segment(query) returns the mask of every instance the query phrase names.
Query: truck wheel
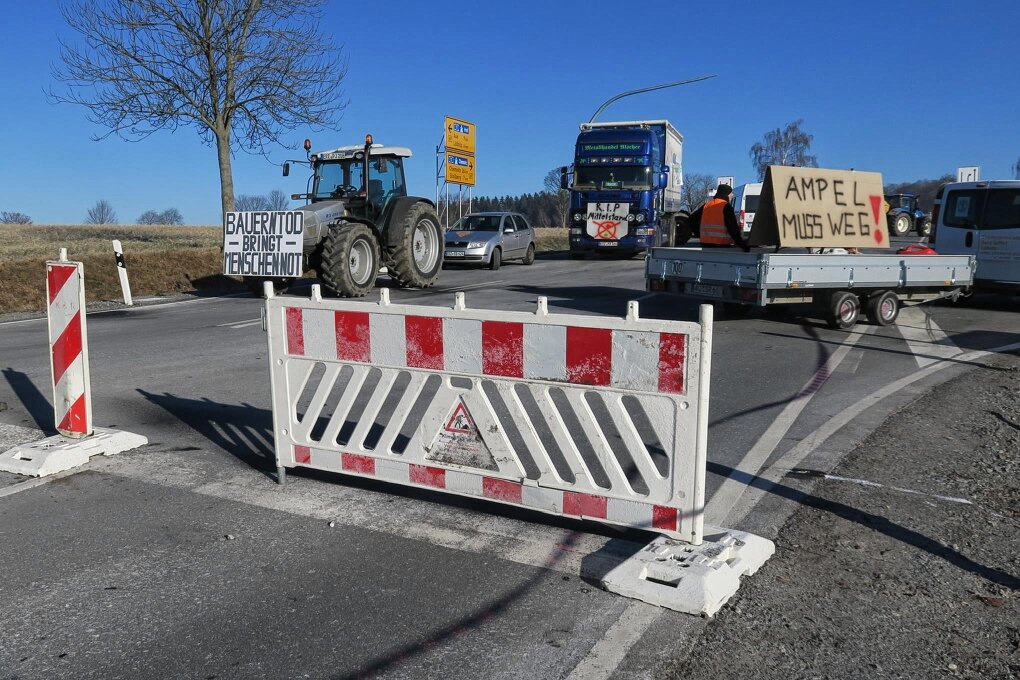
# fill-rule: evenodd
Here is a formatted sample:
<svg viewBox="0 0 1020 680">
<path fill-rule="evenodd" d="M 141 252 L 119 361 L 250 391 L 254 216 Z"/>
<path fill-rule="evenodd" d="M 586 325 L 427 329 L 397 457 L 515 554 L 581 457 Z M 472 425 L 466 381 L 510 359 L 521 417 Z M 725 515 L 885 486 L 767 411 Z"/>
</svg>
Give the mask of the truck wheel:
<svg viewBox="0 0 1020 680">
<path fill-rule="evenodd" d="M 388 229 L 386 233 L 397 235 L 387 246 L 387 266 L 391 277 L 399 287 L 427 287 L 434 284 L 442 268 L 444 239 L 438 216 L 428 203 L 421 201 L 412 206 L 403 217 L 400 224 Z"/>
<path fill-rule="evenodd" d="M 911 231 L 911 221 L 908 215 L 901 213 L 896 216 L 893 221 L 890 228 L 894 236 L 905 236 Z"/>
<path fill-rule="evenodd" d="M 524 265 L 532 265 L 535 260 L 535 247 L 534 243 L 528 245 L 529 246 L 525 256 L 522 261 Z"/>
<path fill-rule="evenodd" d="M 894 323 L 898 315 L 900 307 L 899 301 L 896 295 L 891 291 L 886 291 L 869 297 L 866 306 L 866 316 L 871 324 L 881 326 L 886 326 Z"/>
<path fill-rule="evenodd" d="M 488 267 L 489 269 L 494 271 L 499 269 L 501 265 L 501 250 L 498 246 L 493 250 Z"/>
<path fill-rule="evenodd" d="M 330 231 L 323 243 L 322 256 L 322 265 L 319 272 L 320 277 L 329 290 L 342 297 L 363 297 L 372 290 L 379 270 L 380 251 L 376 235 L 368 226 L 361 224 L 353 224 Z"/>
<path fill-rule="evenodd" d="M 929 237 L 931 233 L 932 227 L 932 221 L 931 217 L 926 217 L 918 222 L 918 226 L 917 231 L 918 235 L 922 237 Z"/>
<path fill-rule="evenodd" d="M 826 321 L 831 328 L 838 329 L 848 329 L 854 326 L 858 320 L 860 309 L 860 301 L 856 295 L 845 291 L 840 291 L 832 294 L 829 301 Z"/>
</svg>

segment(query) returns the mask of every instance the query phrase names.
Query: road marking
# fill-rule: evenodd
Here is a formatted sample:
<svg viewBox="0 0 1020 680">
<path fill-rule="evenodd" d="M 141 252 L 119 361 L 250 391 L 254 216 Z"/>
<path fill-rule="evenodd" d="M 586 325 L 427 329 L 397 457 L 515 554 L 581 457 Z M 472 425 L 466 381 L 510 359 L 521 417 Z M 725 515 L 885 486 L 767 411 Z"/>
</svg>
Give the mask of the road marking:
<svg viewBox="0 0 1020 680">
<path fill-rule="evenodd" d="M 263 322 L 260 316 L 259 318 L 218 324 L 214 327 L 227 327 L 233 329 L 238 329 L 260 324 Z"/>
<path fill-rule="evenodd" d="M 657 607 L 635 600 L 625 610 L 568 676 L 566 680 L 606 680 L 613 674 L 628 652 L 658 618 L 662 610 Z"/>
<path fill-rule="evenodd" d="M 818 370 L 783 410 L 740 461 L 707 503 L 705 509 L 705 523 L 717 526 L 725 526 L 724 520 L 748 488 L 743 478 L 756 476 L 804 409 L 858 341 L 872 329 L 868 327 L 862 330 L 856 329 L 850 332 L 847 338 Z"/>
<path fill-rule="evenodd" d="M 896 326 L 916 359 L 919 368 L 923 368 L 936 362 L 959 355 L 963 350 L 956 346 L 948 336 L 931 317 L 929 308 L 918 306 L 904 307 L 900 312 Z"/>
<path fill-rule="evenodd" d="M 797 468 L 805 458 L 860 414 L 900 390 L 945 368 L 975 361 L 990 354 L 1011 352 L 1020 349 L 1020 342 L 983 351 L 979 350 L 957 356 L 953 361 L 941 361 L 902 378 L 864 397 L 828 420 L 823 426 L 806 437 L 767 469 L 758 473 L 755 487 L 747 486 L 747 491 L 725 518 L 726 526 L 734 526 L 739 523 L 785 474 L 787 470 Z"/>
<path fill-rule="evenodd" d="M 211 297 L 171 301 L 149 305 L 137 305 L 130 307 L 125 306 L 112 309 L 96 310 L 86 310 L 86 315 L 91 316 L 108 313 L 169 306 L 191 304 L 205 303 L 217 301 L 229 298 L 246 297 L 247 294 L 239 293 Z M 0 325 L 11 325 L 42 321 L 46 321 L 47 317 L 44 315 L 27 319 L 0 322 Z"/>
<path fill-rule="evenodd" d="M 494 280 L 490 281 L 462 286 L 452 286 L 445 288 L 437 288 L 430 291 L 427 289 L 421 291 L 422 293 L 429 292 L 439 293 L 456 292 L 479 288 L 490 287 L 496 284 L 505 282 L 505 280 Z"/>
</svg>

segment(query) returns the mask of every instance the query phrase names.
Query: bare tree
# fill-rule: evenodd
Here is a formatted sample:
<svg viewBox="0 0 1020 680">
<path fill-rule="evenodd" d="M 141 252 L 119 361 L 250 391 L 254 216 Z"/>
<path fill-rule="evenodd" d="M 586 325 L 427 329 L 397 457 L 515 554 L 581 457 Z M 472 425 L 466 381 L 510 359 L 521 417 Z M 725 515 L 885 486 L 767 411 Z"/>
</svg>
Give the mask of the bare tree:
<svg viewBox="0 0 1020 680">
<path fill-rule="evenodd" d="M 28 225 L 32 224 L 32 218 L 25 214 L 19 212 L 9 211 L 0 211 L 0 224 L 11 224 Z"/>
<path fill-rule="evenodd" d="M 713 191 L 717 186 L 717 178 L 711 175 L 699 173 L 684 173 L 681 194 L 681 205 L 685 210 L 692 212 L 706 202 L 709 191 Z"/>
<path fill-rule="evenodd" d="M 63 93 L 50 92 L 53 100 L 86 106 L 89 120 L 110 129 L 96 140 L 116 134 L 130 140 L 142 139 L 157 131 L 189 126 L 196 128 L 203 142 L 216 147 L 220 175 L 222 210 L 233 210 L 232 151 L 237 149 L 266 155 L 268 145 L 281 144 L 281 135 L 302 125 L 318 129 L 334 127 L 344 107 L 339 87 L 347 72 L 339 46 L 318 30 L 326 0 L 69 0 L 61 9 L 67 24 L 82 40 L 80 44 L 61 42 L 62 68 L 54 68 L 55 78 L 67 85 Z"/>
<path fill-rule="evenodd" d="M 234 208 L 238 211 L 260 211 L 271 210 L 269 200 L 266 196 L 255 194 L 242 194 L 237 196 L 234 202 Z"/>
<path fill-rule="evenodd" d="M 174 208 L 168 208 L 167 210 L 161 211 L 150 210 L 143 213 L 137 220 L 138 225 L 179 225 L 183 224 L 183 217 L 178 209 Z"/>
<path fill-rule="evenodd" d="M 808 134 L 801 129 L 803 118 L 790 123 L 782 130 L 778 128 L 768 132 L 764 136 L 762 142 L 755 143 L 751 148 L 749 154 L 758 176 L 759 182 L 764 179 L 768 165 L 787 165 L 807 167 L 817 167 L 817 157 L 808 153 L 813 139 L 813 135 Z"/>
<path fill-rule="evenodd" d="M 277 189 L 273 189 L 266 197 L 269 210 L 278 211 L 286 211 L 289 207 L 290 201 L 290 197 L 281 190 Z"/>
<path fill-rule="evenodd" d="M 118 219 L 112 206 L 106 199 L 99 199 L 93 207 L 88 210 L 85 220 L 85 224 L 100 225 L 114 225 L 118 223 Z"/>
<path fill-rule="evenodd" d="M 563 227 L 567 225 L 567 221 L 569 204 L 569 192 L 561 188 L 561 173 L 558 167 L 549 171 L 544 178 L 543 185 L 545 192 L 555 198 L 559 221 L 559 226 Z"/>
</svg>

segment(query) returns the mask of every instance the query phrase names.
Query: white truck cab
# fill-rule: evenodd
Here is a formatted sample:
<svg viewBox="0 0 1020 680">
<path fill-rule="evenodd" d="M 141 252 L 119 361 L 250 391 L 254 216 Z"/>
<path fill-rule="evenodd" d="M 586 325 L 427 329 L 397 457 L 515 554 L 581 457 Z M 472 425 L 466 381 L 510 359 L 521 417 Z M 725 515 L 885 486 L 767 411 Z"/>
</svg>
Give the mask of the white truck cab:
<svg viewBox="0 0 1020 680">
<path fill-rule="evenodd" d="M 971 254 L 976 258 L 975 287 L 1020 290 L 1020 180 L 949 183 L 941 187 L 936 197 L 933 213 L 933 228 L 929 241 L 939 254 Z"/>
</svg>

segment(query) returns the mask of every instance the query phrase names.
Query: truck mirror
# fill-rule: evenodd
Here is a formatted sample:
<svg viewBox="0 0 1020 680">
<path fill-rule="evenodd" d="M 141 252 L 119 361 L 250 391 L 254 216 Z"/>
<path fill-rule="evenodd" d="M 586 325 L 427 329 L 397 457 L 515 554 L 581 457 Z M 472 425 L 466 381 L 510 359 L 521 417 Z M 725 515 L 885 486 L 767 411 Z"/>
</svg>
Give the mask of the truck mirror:
<svg viewBox="0 0 1020 680">
<path fill-rule="evenodd" d="M 567 176 L 568 168 L 564 166 L 560 168 L 561 179 L 560 177 L 560 189 L 564 190 L 568 189 L 568 174 Z"/>
<path fill-rule="evenodd" d="M 283 165 L 282 172 L 283 176 L 285 177 L 289 176 L 290 167 L 289 163 L 285 162 Z"/>
<path fill-rule="evenodd" d="M 658 184 L 660 189 L 665 189 L 668 185 L 669 175 L 665 172 L 659 173 L 658 177 L 659 181 Z"/>
</svg>

